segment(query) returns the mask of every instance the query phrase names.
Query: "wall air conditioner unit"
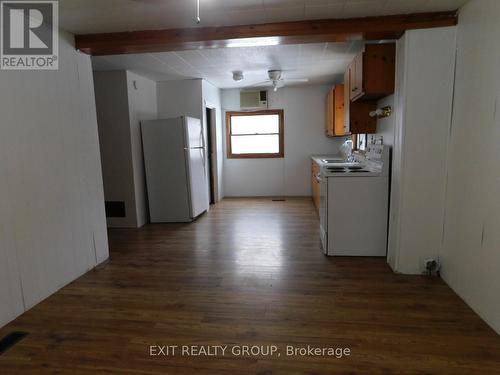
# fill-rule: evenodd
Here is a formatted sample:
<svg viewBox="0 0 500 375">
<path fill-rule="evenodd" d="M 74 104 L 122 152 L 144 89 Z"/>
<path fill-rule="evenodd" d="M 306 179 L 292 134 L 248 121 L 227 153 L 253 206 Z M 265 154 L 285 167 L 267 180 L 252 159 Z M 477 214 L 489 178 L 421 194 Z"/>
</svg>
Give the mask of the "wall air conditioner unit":
<svg viewBox="0 0 500 375">
<path fill-rule="evenodd" d="M 240 109 L 268 109 L 267 98 L 267 91 L 263 90 L 245 90 L 240 92 Z"/>
</svg>

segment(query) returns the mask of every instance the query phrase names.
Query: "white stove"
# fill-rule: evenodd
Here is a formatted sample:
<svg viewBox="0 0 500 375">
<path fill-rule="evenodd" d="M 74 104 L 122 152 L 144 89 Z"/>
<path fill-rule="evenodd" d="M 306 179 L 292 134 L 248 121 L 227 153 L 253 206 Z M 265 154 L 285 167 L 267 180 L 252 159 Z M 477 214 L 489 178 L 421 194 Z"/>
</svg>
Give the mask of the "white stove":
<svg viewBox="0 0 500 375">
<path fill-rule="evenodd" d="M 389 190 L 390 147 L 381 145 L 368 145 L 365 154 L 359 153 L 353 155 L 354 160 L 350 162 L 329 163 L 321 168 L 321 186 L 320 223 L 321 242 L 323 250 L 326 255 L 351 256 L 386 256 Z"/>
</svg>

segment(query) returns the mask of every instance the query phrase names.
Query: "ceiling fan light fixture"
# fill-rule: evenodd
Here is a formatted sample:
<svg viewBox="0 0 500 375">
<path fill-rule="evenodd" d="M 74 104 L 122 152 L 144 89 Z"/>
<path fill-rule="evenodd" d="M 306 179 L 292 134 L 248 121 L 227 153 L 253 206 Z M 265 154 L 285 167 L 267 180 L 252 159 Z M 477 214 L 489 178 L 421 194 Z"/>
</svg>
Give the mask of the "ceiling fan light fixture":
<svg viewBox="0 0 500 375">
<path fill-rule="evenodd" d="M 281 77 L 282 71 L 280 70 L 269 70 L 268 73 L 269 79 L 273 81 L 278 81 Z"/>
<path fill-rule="evenodd" d="M 271 69 L 267 71 L 269 79 L 265 81 L 257 83 L 252 85 L 252 87 L 260 87 L 264 85 L 269 86 L 269 84 L 275 93 L 280 88 L 285 87 L 286 83 L 301 83 L 310 81 L 308 78 L 289 78 L 283 77 L 281 70 L 275 69 Z M 233 80 L 234 78 L 234 72 L 233 73 Z"/>
<path fill-rule="evenodd" d="M 200 14 L 200 0 L 196 0 L 196 22 L 198 25 L 201 21 Z"/>
<path fill-rule="evenodd" d="M 233 76 L 233 80 L 237 82 L 243 80 L 244 78 L 243 72 L 241 71 L 234 71 L 232 72 Z"/>
</svg>

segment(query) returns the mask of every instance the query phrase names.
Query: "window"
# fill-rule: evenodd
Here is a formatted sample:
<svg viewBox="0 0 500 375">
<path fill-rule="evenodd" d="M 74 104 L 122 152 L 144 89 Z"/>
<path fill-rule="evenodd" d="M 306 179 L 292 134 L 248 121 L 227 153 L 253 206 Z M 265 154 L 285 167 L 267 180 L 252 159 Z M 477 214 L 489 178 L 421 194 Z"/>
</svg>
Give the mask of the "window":
<svg viewBox="0 0 500 375">
<path fill-rule="evenodd" d="M 365 151 L 366 150 L 367 142 L 367 134 L 352 134 L 351 137 L 353 146 L 353 150 L 361 151 Z"/>
<path fill-rule="evenodd" d="M 283 110 L 265 110 L 254 112 L 226 112 L 227 158 L 281 158 L 284 156 L 283 127 Z"/>
</svg>

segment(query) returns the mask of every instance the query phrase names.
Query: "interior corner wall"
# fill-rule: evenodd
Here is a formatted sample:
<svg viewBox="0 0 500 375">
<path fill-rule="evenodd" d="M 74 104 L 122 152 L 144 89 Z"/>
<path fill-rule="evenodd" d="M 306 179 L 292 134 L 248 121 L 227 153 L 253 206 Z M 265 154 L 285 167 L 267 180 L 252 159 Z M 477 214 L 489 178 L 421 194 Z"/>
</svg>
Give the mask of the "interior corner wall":
<svg viewBox="0 0 500 375">
<path fill-rule="evenodd" d="M 74 38 L 71 34 L 60 33 L 59 52 L 59 71 L 0 71 L 0 111 L 2 118 L 0 129 L 0 327 L 108 258 L 108 250 L 106 224 L 91 64 L 89 56 L 77 52 L 74 47 Z"/>
<path fill-rule="evenodd" d="M 500 50 L 497 43 L 500 38 L 500 2 L 496 0 L 474 0 L 467 3 L 459 12 L 456 75 L 452 129 L 449 150 L 444 242 L 441 256 L 442 264 L 442 277 L 454 291 L 468 303 L 496 332 L 500 334 L 500 201 L 499 196 L 500 184 L 500 77 L 498 70 L 500 63 Z"/>
<path fill-rule="evenodd" d="M 94 72 L 96 103 L 103 174 L 105 199 L 112 202 L 125 202 L 125 217 L 107 217 L 108 227 L 139 227 L 145 224 L 148 218 L 147 199 L 140 127 L 140 121 L 157 118 L 157 91 L 155 82 L 131 72 L 127 71 L 100 71 Z"/>
<path fill-rule="evenodd" d="M 224 196 L 311 196 L 311 155 L 326 154 L 337 154 L 344 138 L 329 138 L 325 136 L 325 119 L 326 97 L 332 85 L 305 85 L 300 86 L 280 88 L 276 93 L 268 89 L 268 108 L 273 109 L 284 109 L 284 158 L 262 159 L 228 159 L 224 152 Z M 240 89 L 222 89 L 223 127 L 225 144 L 225 111 L 240 111 Z"/>
<path fill-rule="evenodd" d="M 127 71 L 109 71 L 104 72 L 94 72 L 95 94 L 100 147 L 101 153 L 105 200 L 109 202 L 125 202 L 125 217 L 107 217 L 108 227 L 137 227 L 137 215 L 135 203 L 134 175 L 132 157 L 132 145 L 130 127 L 130 116 L 128 104 Z"/>
<path fill-rule="evenodd" d="M 140 227 L 148 222 L 148 206 L 146 185 L 142 144 L 142 139 L 140 126 L 140 122 L 144 120 L 151 120 L 157 118 L 157 93 L 156 82 L 131 72 L 127 70 L 127 86 L 130 129 L 130 138 L 134 188 L 134 197 L 136 216 L 136 226 Z"/>
</svg>

